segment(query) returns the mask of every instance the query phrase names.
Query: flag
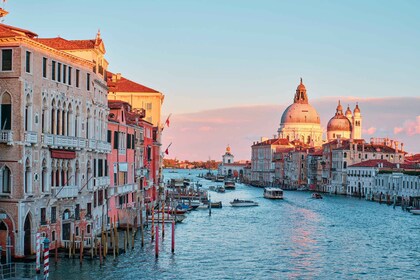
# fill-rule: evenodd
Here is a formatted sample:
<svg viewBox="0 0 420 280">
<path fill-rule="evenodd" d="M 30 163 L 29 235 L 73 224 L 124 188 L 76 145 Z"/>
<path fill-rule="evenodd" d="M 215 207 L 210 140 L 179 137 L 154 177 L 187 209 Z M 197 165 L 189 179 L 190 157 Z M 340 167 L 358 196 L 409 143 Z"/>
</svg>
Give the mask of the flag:
<svg viewBox="0 0 420 280">
<path fill-rule="evenodd" d="M 167 126 L 168 128 L 170 125 L 170 118 L 171 114 L 170 113 L 165 122 L 165 123 Z"/>
<path fill-rule="evenodd" d="M 172 144 L 171 142 L 166 149 L 165 152 L 166 155 L 170 154 L 169 153 L 169 148 Z"/>
</svg>

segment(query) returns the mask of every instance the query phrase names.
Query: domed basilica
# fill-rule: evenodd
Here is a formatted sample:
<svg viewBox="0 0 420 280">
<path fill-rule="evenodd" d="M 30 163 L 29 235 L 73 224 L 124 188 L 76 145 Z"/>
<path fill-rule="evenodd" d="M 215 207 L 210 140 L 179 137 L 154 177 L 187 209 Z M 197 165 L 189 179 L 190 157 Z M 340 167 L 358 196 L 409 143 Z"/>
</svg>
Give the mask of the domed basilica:
<svg viewBox="0 0 420 280">
<path fill-rule="evenodd" d="M 317 147 L 322 145 L 322 135 L 323 133 L 320 122 L 320 118 L 316 110 L 309 104 L 306 89 L 301 79 L 300 83 L 297 88 L 294 99 L 294 103 L 287 107 L 282 116 L 280 126 L 278 130 L 278 137 L 288 139 L 289 141 L 298 140 L 311 146 Z"/>
<path fill-rule="evenodd" d="M 358 104 L 357 103 L 353 112 L 353 116 L 349 106 L 348 106 L 344 116 L 342 109 L 343 109 L 339 101 L 338 105 L 336 109 L 336 113 L 329 121 L 327 127 L 327 138 L 328 142 L 338 138 L 347 139 L 361 139 L 362 125 L 362 119 L 360 111 Z"/>
</svg>

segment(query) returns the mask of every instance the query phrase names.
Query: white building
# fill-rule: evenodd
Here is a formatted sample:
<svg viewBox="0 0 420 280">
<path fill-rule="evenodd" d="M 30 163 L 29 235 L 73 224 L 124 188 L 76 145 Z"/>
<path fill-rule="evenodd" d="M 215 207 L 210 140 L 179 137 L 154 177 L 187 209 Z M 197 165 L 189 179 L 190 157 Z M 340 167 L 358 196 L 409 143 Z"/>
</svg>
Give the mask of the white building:
<svg viewBox="0 0 420 280">
<path fill-rule="evenodd" d="M 234 156 L 231 152 L 231 149 L 229 145 L 228 145 L 226 149 L 225 153 L 222 157 L 222 162 L 218 167 L 218 174 L 222 175 L 226 177 L 241 178 L 243 178 L 244 174 L 244 169 L 246 165 L 246 163 L 239 163 L 234 161 Z"/>
</svg>

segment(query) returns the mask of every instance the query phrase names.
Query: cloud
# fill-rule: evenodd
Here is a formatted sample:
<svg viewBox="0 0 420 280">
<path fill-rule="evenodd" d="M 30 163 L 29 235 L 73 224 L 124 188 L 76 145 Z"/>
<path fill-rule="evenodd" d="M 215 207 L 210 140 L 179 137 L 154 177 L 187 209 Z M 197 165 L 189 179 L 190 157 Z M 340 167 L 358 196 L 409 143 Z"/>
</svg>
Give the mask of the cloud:
<svg viewBox="0 0 420 280">
<path fill-rule="evenodd" d="M 404 133 L 409 136 L 420 135 L 420 115 L 418 116 L 417 116 L 415 120 L 406 120 L 403 124 L 403 125 L 398 127 L 394 127 L 394 134 L 399 134 Z"/>
<path fill-rule="evenodd" d="M 363 129 L 363 133 L 368 135 L 372 135 L 377 131 L 376 127 L 369 127 L 371 128 Z"/>
<path fill-rule="evenodd" d="M 199 160 L 220 160 L 228 144 L 230 145 L 236 160 L 249 160 L 251 156 L 251 146 L 254 141 L 259 141 L 261 137 L 272 137 L 277 134 L 281 117 L 289 102 L 287 104 L 246 106 L 242 106 L 203 111 L 192 113 L 172 115 L 171 126 L 163 131 L 163 146 L 173 143 L 171 147 L 171 156 L 178 159 Z M 320 117 L 322 127 L 326 129 L 329 119 L 334 116 L 339 98 L 345 110 L 348 104 L 353 112 L 357 101 L 363 118 L 362 126 L 363 130 L 362 137 L 368 142 L 371 137 L 384 138 L 388 137 L 403 143 L 405 150 L 411 153 L 420 153 L 420 117 L 418 113 L 418 104 L 420 104 L 420 98 L 411 97 L 385 98 L 362 98 L 331 97 L 327 98 L 310 99 L 310 103 L 317 111 Z"/>
</svg>

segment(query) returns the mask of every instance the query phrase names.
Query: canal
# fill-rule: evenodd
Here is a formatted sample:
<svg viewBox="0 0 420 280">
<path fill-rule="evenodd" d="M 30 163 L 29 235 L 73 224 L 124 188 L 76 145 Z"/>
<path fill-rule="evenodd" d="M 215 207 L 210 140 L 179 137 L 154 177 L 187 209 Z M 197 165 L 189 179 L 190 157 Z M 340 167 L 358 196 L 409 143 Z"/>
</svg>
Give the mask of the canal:
<svg viewBox="0 0 420 280">
<path fill-rule="evenodd" d="M 420 216 L 414 216 L 397 208 L 361 199 L 330 195 L 324 195 L 324 199 L 312 199 L 309 192 L 286 191 L 284 201 L 267 200 L 262 197 L 262 189 L 237 183 L 235 190 L 224 193 L 210 192 L 212 201 L 222 201 L 223 209 L 212 209 L 212 216 L 205 210 L 192 211 L 182 223 L 176 225 L 176 243 L 175 254 L 171 254 L 171 243 L 170 226 L 166 225 L 166 235 L 160 246 L 160 257 L 155 260 L 154 245 L 150 240 L 150 234 L 146 235 L 146 246 L 141 248 L 138 235 L 134 250 L 120 256 L 114 261 L 110 255 L 101 268 L 98 260 L 86 260 L 81 267 L 78 259 L 60 259 L 56 266 L 52 260 L 50 267 L 50 279 L 249 279 L 420 279 Z M 165 170 L 165 180 L 178 177 L 187 177 L 195 182 L 199 180 L 205 189 L 216 183 L 197 178 L 196 175 L 205 171 L 180 170 L 175 173 L 170 173 Z M 235 198 L 250 199 L 260 202 L 258 207 L 242 208 L 234 208 L 228 203 Z"/>
</svg>

